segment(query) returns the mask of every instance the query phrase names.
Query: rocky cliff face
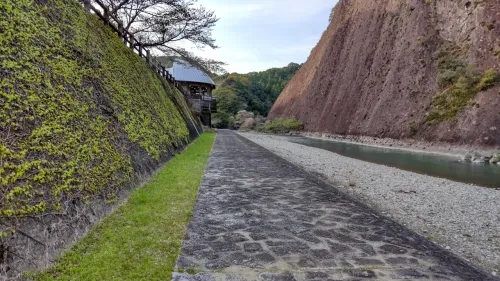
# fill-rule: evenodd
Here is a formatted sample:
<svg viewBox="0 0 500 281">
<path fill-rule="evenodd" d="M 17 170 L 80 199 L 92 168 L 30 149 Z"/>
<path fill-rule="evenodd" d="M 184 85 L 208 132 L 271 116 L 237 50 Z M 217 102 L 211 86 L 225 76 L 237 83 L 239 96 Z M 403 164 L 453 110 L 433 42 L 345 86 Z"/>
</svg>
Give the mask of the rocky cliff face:
<svg viewBox="0 0 500 281">
<path fill-rule="evenodd" d="M 500 145 L 500 98 L 498 78 L 500 63 L 500 0 L 471 1 L 451 0 L 340 0 L 335 8 L 333 18 L 328 28 L 304 65 L 284 90 L 272 108 L 270 118 L 294 116 L 306 124 L 305 130 L 341 134 L 396 138 L 413 138 L 433 141 L 437 140 L 455 143 L 496 146 Z"/>
</svg>

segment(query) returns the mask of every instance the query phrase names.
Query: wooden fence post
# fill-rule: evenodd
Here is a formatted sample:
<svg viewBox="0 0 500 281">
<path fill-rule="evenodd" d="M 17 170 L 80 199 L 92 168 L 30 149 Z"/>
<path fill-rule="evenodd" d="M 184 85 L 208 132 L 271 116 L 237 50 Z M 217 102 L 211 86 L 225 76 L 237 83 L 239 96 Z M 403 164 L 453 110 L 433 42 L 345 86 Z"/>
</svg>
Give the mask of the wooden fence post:
<svg viewBox="0 0 500 281">
<path fill-rule="evenodd" d="M 107 8 L 103 9 L 103 12 L 105 23 L 109 25 L 110 24 L 110 20 L 109 7 L 105 7 Z"/>
<path fill-rule="evenodd" d="M 130 34 L 129 38 L 130 40 L 130 46 L 129 46 L 132 50 L 134 49 L 135 39 L 133 34 Z"/>
<path fill-rule="evenodd" d="M 138 53 L 139 51 L 139 56 L 142 57 L 143 55 L 143 48 L 141 43 L 139 41 L 138 43 L 139 49 Z"/>
<path fill-rule="evenodd" d="M 146 61 L 149 65 L 150 63 L 150 51 L 148 50 L 146 50 Z"/>
<path fill-rule="evenodd" d="M 86 12 L 90 12 L 91 8 L 91 4 L 90 0 L 83 0 L 83 2 L 84 8 L 88 11 Z"/>
<path fill-rule="evenodd" d="M 124 32 L 124 28 L 123 21 L 119 20 L 121 21 L 118 21 L 118 30 L 119 34 L 122 38 L 126 38 L 126 34 Z"/>
</svg>

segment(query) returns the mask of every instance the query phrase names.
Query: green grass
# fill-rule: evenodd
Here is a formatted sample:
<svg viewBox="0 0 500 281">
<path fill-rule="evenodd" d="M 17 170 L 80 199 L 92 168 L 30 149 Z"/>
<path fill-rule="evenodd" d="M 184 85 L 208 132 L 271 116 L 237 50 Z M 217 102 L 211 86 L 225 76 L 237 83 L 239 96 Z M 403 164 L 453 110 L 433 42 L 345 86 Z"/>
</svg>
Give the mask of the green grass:
<svg viewBox="0 0 500 281">
<path fill-rule="evenodd" d="M 100 223 L 87 235 L 59 258 L 57 264 L 41 273 L 29 276 L 35 280 L 166 280 L 170 280 L 185 232 L 188 223 L 191 217 L 199 186 L 215 137 L 215 133 L 205 133 L 182 153 L 174 158 L 143 187 L 134 191 L 127 202 Z"/>
</svg>

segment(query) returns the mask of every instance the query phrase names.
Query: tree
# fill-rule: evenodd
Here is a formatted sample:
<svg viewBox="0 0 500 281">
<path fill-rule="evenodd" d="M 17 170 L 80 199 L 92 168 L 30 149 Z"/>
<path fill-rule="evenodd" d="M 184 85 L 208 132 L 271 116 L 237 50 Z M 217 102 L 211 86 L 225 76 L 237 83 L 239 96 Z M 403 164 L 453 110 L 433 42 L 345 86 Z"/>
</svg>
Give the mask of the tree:
<svg viewBox="0 0 500 281">
<path fill-rule="evenodd" d="M 228 112 L 233 115 L 235 115 L 239 110 L 243 109 L 242 104 L 237 94 L 231 89 L 226 87 L 222 87 L 220 88 L 219 88 L 214 91 L 214 95 L 217 99 L 217 103 L 218 111 L 227 112 Z"/>
<path fill-rule="evenodd" d="M 143 43 L 143 47 L 151 47 L 161 51 L 166 55 L 172 57 L 179 57 L 183 60 L 210 73 L 224 71 L 223 67 L 225 63 L 197 56 L 180 45 L 188 42 L 201 49 L 208 47 L 214 49 L 218 48 L 212 35 L 212 29 L 219 19 L 216 16 L 213 11 L 205 9 L 205 7 L 196 5 L 196 0 L 100 0 L 110 7 L 110 14 L 123 22 L 125 28 L 136 38 Z"/>
<path fill-rule="evenodd" d="M 220 128 L 230 128 L 234 122 L 234 115 L 240 110 L 246 110 L 252 112 L 256 115 L 266 116 L 276 99 L 288 82 L 300 68 L 301 64 L 291 63 L 287 66 L 282 68 L 274 68 L 261 72 L 254 72 L 246 74 L 239 74 L 235 73 L 223 75 L 216 78 L 218 82 L 218 87 L 213 93 L 217 97 L 218 111 L 213 118 L 213 125 Z"/>
</svg>

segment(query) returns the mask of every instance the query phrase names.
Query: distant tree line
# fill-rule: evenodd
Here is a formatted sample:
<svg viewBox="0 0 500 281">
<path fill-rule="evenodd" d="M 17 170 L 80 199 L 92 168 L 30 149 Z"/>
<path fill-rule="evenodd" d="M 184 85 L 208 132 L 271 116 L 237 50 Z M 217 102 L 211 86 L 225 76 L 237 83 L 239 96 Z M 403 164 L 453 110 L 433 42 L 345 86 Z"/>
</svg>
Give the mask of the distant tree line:
<svg viewBox="0 0 500 281">
<path fill-rule="evenodd" d="M 246 110 L 262 116 L 267 116 L 272 106 L 284 88 L 287 84 L 300 68 L 302 64 L 291 63 L 287 66 L 282 68 L 274 68 L 261 72 L 253 72 L 246 74 L 232 73 L 216 77 L 218 88 L 214 91 L 214 95 L 218 100 L 218 113 L 214 115 L 214 126 L 223 128 L 232 126 L 236 113 L 241 110 Z"/>
</svg>

